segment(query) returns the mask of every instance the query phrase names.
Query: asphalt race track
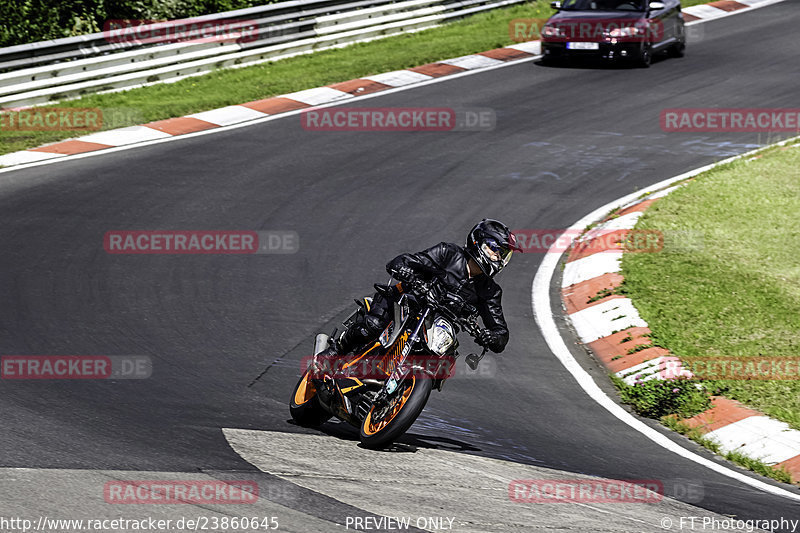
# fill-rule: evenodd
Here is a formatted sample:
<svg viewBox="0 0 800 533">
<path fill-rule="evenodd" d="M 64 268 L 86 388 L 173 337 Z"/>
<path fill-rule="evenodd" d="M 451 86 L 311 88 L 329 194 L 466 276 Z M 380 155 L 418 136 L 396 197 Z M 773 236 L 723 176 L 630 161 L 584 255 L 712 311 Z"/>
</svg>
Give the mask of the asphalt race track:
<svg viewBox="0 0 800 533">
<path fill-rule="evenodd" d="M 408 478 L 430 479 L 433 464 L 500 465 L 530 478 L 529 468 L 559 470 L 562 478 L 581 476 L 663 480 L 668 495 L 706 511 L 746 519 L 800 518 L 799 503 L 759 491 L 667 452 L 616 419 L 586 396 L 547 348 L 532 318 L 530 288 L 541 254 L 518 254 L 499 278 L 512 338 L 505 353 L 487 363 L 485 376 L 450 380 L 401 442 L 400 453 L 368 452 L 357 447 L 357 435 L 344 425 L 328 423 L 321 433 L 290 424 L 286 402 L 318 330 L 328 332 L 352 309 L 352 298 L 371 292 L 372 283 L 385 280 L 384 263 L 402 251 L 418 251 L 442 240 L 462 242 L 469 228 L 483 217 L 499 218 L 515 229 L 564 229 L 596 207 L 661 180 L 779 139 L 751 133 L 664 133 L 658 119 L 662 108 L 698 107 L 797 108 L 797 3 L 786 2 L 695 26 L 686 58 L 657 60 L 650 69 L 550 68 L 528 62 L 348 104 L 363 107 L 444 107 L 495 110 L 497 127 L 487 132 L 345 133 L 304 131 L 298 115 L 238 129 L 0 174 L 0 353 L 28 355 L 148 355 L 154 360 L 151 379 L 107 381 L 0 381 L 0 514 L 69 518 L 117 516 L 123 511 L 135 516 L 203 514 L 204 509 L 116 506 L 103 503 L 102 488 L 107 479 L 175 479 L 251 477 L 282 490 L 264 494 L 267 507 L 291 531 L 344 531 L 344 516 L 400 513 L 375 485 L 363 503 L 309 488 L 297 464 L 328 465 L 334 451 L 339 454 L 331 474 L 370 478 L 398 457 Z M 300 237 L 299 253 L 282 255 L 110 255 L 102 247 L 105 231 L 127 229 L 294 230 Z M 656 522 L 635 525 L 611 512 L 589 526 L 570 521 L 574 509 L 539 510 L 532 503 L 509 508 L 528 517 L 522 530 L 657 531 Z M 266 444 L 276 470 L 261 472 L 233 450 L 222 428 L 276 432 Z M 610 392 L 604 372 L 586 359 L 584 363 Z M 714 457 L 682 438 L 670 437 L 705 457 Z M 439 512 L 459 519 L 459 502 Z M 441 479 L 459 475 L 445 468 Z"/>
</svg>

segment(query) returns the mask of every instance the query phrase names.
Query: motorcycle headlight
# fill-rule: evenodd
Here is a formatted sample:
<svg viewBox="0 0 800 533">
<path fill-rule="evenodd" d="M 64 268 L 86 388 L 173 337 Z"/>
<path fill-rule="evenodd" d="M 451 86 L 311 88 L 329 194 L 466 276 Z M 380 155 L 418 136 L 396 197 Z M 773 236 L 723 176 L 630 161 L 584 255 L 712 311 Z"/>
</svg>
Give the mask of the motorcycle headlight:
<svg viewBox="0 0 800 533">
<path fill-rule="evenodd" d="M 430 350 L 437 355 L 444 355 L 453 344 L 455 337 L 455 333 L 451 324 L 442 317 L 438 317 L 434 321 L 431 327 L 428 331 L 428 338 L 427 343 Z"/>
</svg>

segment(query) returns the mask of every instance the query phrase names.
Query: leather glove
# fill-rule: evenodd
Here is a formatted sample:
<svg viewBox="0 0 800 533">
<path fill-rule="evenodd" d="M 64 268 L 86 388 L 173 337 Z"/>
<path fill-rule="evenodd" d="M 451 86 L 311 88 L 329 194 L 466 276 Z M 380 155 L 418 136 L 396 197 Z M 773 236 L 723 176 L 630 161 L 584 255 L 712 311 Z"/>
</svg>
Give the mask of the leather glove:
<svg viewBox="0 0 800 533">
<path fill-rule="evenodd" d="M 468 303 L 465 303 L 462 310 L 461 309 L 461 314 L 467 316 L 475 316 L 479 313 L 476 307 Z"/>
<path fill-rule="evenodd" d="M 430 280 L 429 285 L 432 295 L 436 298 L 440 298 L 448 292 L 443 282 L 435 277 Z"/>
<path fill-rule="evenodd" d="M 475 340 L 481 346 L 488 348 L 496 344 L 497 340 L 497 335 L 493 331 L 483 328 L 485 329 L 480 330 Z"/>
</svg>

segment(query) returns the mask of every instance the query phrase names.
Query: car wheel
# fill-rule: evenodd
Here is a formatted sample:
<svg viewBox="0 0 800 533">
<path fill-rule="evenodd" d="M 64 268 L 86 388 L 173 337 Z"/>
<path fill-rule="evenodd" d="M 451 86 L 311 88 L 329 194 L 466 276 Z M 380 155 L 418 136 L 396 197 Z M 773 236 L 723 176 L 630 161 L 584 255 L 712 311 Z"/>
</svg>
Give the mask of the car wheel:
<svg viewBox="0 0 800 533">
<path fill-rule="evenodd" d="M 686 46 L 684 42 L 680 42 L 670 47 L 669 52 L 670 56 L 676 58 L 680 58 L 685 56 L 685 50 Z"/>
<path fill-rule="evenodd" d="M 560 61 L 551 55 L 544 55 L 541 59 L 541 64 L 545 66 L 556 66 L 559 62 Z"/>
<path fill-rule="evenodd" d="M 647 43 L 642 46 L 638 60 L 638 66 L 642 68 L 649 68 L 651 64 L 652 58 L 651 44 Z"/>
</svg>

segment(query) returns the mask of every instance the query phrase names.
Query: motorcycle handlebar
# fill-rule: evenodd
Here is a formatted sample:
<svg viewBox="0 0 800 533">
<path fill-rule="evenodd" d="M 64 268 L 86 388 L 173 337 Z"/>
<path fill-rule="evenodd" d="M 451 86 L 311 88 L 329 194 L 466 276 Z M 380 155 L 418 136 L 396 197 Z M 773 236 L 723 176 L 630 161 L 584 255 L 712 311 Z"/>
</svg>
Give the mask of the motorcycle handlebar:
<svg viewBox="0 0 800 533">
<path fill-rule="evenodd" d="M 436 287 L 437 283 L 433 281 L 430 282 L 417 279 L 411 282 L 413 290 L 424 297 L 429 305 L 446 313 L 473 337 L 477 336 L 480 329 L 476 319 L 478 312 L 476 308 L 464 300 L 461 296 L 446 290 L 443 286 Z M 446 297 L 452 300 L 452 304 L 448 305 L 442 301 Z"/>
</svg>

